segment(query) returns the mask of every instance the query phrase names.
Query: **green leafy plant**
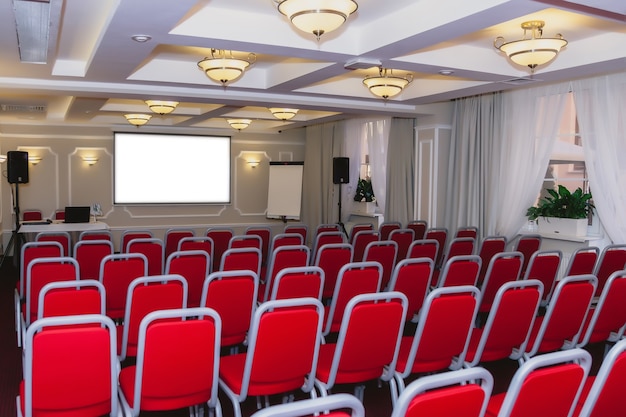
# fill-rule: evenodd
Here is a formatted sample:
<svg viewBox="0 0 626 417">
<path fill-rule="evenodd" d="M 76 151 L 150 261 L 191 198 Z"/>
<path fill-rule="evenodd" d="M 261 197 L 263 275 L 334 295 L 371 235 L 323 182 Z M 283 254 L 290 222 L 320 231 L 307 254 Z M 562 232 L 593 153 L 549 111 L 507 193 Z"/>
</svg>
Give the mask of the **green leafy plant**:
<svg viewBox="0 0 626 417">
<path fill-rule="evenodd" d="M 376 201 L 373 190 L 372 184 L 370 179 L 364 179 L 360 178 L 357 185 L 357 189 L 354 197 L 354 201 L 361 202 L 372 202 Z"/>
<path fill-rule="evenodd" d="M 587 218 L 589 214 L 595 207 L 591 201 L 592 197 L 591 193 L 584 193 L 580 187 L 571 193 L 566 187 L 559 185 L 558 190 L 550 189 L 546 189 L 549 195 L 541 199 L 536 206 L 532 206 L 527 209 L 526 215 L 529 220 L 535 220 L 541 217 L 552 217 L 578 219 L 582 219 Z"/>
</svg>

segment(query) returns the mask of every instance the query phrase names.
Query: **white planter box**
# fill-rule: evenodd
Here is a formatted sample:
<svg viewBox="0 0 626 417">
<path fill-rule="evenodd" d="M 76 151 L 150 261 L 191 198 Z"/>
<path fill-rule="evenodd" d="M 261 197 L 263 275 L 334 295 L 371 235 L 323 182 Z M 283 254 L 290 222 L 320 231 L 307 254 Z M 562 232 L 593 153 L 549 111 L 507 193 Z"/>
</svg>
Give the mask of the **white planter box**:
<svg viewBox="0 0 626 417">
<path fill-rule="evenodd" d="M 587 236 L 587 226 L 588 222 L 587 219 L 577 219 L 557 218 L 549 217 L 545 218 L 541 217 L 538 220 L 538 233 L 557 234 L 568 236 Z"/>
<path fill-rule="evenodd" d="M 354 212 L 358 213 L 367 214 L 374 214 L 376 209 L 376 202 L 355 202 L 354 207 Z"/>
</svg>

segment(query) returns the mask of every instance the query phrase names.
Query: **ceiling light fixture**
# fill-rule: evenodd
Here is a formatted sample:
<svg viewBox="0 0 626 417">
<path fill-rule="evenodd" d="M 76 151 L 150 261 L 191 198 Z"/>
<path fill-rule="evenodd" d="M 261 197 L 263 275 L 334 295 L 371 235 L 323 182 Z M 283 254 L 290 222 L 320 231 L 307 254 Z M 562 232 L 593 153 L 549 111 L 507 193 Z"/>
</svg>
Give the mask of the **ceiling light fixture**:
<svg viewBox="0 0 626 417">
<path fill-rule="evenodd" d="M 277 118 L 281 120 L 286 121 L 291 119 L 296 116 L 297 112 L 298 114 L 299 109 L 289 108 L 269 108 L 270 112 Z"/>
<path fill-rule="evenodd" d="M 251 121 L 250 119 L 228 119 L 227 121 L 231 127 L 240 131 L 246 128 L 250 125 Z"/>
<path fill-rule="evenodd" d="M 379 75 L 375 76 L 367 76 L 363 81 L 371 93 L 386 100 L 400 93 L 408 84 L 412 82 L 413 77 L 410 73 L 403 76 L 394 75 L 392 69 L 380 68 L 379 70 Z"/>
<path fill-rule="evenodd" d="M 155 113 L 162 115 L 169 114 L 175 110 L 179 103 L 180 102 L 174 101 L 150 100 L 146 100 L 145 102 L 151 110 Z"/>
<path fill-rule="evenodd" d="M 318 41 L 322 35 L 337 29 L 346 21 L 349 16 L 357 10 L 358 4 L 353 0 L 275 0 L 278 4 L 278 11 L 287 17 L 295 27 L 302 31 L 314 34 Z"/>
<path fill-rule="evenodd" d="M 144 43 L 152 39 L 151 36 L 142 34 L 137 34 L 139 35 L 134 35 L 130 38 L 133 40 L 139 43 Z"/>
<path fill-rule="evenodd" d="M 144 125 L 151 119 L 152 115 L 146 114 L 125 114 L 124 116 L 129 123 L 135 126 L 139 127 Z"/>
<path fill-rule="evenodd" d="M 555 38 L 542 38 L 543 28 L 546 22 L 538 20 L 522 22 L 521 27 L 524 31 L 523 39 L 507 42 L 502 36 L 498 36 L 494 41 L 494 47 L 507 55 L 510 60 L 519 65 L 527 66 L 531 69 L 531 73 L 534 73 L 535 68 L 548 62 L 555 58 L 562 48 L 568 44 L 561 34 L 556 34 Z M 526 36 L 530 31 L 530 37 Z"/>
<path fill-rule="evenodd" d="M 248 67 L 256 61 L 256 55 L 252 53 L 248 53 L 245 57 L 240 58 L 236 57 L 233 51 L 211 49 L 211 55 L 198 62 L 198 66 L 202 69 L 209 78 L 220 83 L 224 86 L 228 83 L 238 79 Z"/>
</svg>

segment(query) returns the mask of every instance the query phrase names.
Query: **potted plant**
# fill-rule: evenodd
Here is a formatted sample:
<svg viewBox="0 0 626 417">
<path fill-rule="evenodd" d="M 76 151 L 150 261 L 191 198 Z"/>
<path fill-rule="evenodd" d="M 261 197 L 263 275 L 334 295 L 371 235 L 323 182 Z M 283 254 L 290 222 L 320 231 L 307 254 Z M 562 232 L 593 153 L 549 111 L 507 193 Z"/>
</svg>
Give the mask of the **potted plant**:
<svg viewBox="0 0 626 417">
<path fill-rule="evenodd" d="M 535 221 L 538 225 L 539 231 L 545 233 L 553 233 L 567 235 L 582 236 L 586 235 L 586 231 L 589 214 L 593 212 L 594 207 L 591 193 L 584 193 L 580 187 L 571 193 L 566 187 L 559 185 L 557 190 L 551 189 L 546 189 L 548 196 L 541 198 L 536 206 L 532 206 L 527 209 L 526 215 L 530 221 Z"/>
<path fill-rule="evenodd" d="M 356 210 L 365 213 L 374 213 L 376 205 L 376 199 L 374 195 L 371 179 L 367 178 L 359 178 L 356 192 L 354 197 L 354 201 L 361 202 L 363 207 Z"/>
</svg>

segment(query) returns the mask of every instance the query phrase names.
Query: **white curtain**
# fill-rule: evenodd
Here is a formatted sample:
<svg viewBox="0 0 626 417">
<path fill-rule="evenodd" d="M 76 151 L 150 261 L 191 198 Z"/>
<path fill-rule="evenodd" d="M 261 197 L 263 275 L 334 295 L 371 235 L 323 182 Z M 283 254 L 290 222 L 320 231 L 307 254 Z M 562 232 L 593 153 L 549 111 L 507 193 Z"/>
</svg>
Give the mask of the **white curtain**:
<svg viewBox="0 0 626 417">
<path fill-rule="evenodd" d="M 588 170 L 589 183 L 598 214 L 610 239 L 615 243 L 626 243 L 626 73 L 617 74 L 577 81 L 573 83 L 573 90 L 577 116 L 585 154 L 585 163 Z"/>
<path fill-rule="evenodd" d="M 367 139 L 369 148 L 369 157 L 373 190 L 375 195 L 379 213 L 385 213 L 387 174 L 387 153 L 391 118 L 385 118 L 384 119 L 366 122 L 363 127 L 363 133 Z"/>
<path fill-rule="evenodd" d="M 387 152 L 388 153 L 387 192 L 385 219 L 389 221 L 397 221 L 404 225 L 413 220 L 414 204 L 414 154 L 414 134 L 415 118 L 392 118 L 391 122 Z"/>
<path fill-rule="evenodd" d="M 554 142 L 557 136 L 568 89 L 570 84 L 560 84 L 544 87 L 532 88 L 503 93 L 503 124 L 501 150 L 497 172 L 498 183 L 495 196 L 497 203 L 495 209 L 495 233 L 504 236 L 511 240 L 527 220 L 525 213 L 527 208 L 534 204 L 542 184 L 549 161 Z"/>
</svg>

